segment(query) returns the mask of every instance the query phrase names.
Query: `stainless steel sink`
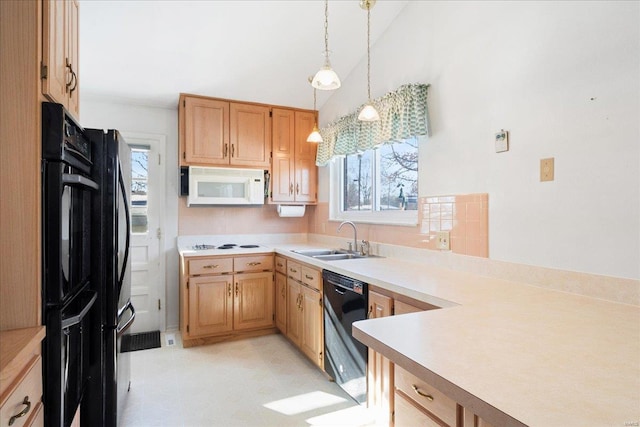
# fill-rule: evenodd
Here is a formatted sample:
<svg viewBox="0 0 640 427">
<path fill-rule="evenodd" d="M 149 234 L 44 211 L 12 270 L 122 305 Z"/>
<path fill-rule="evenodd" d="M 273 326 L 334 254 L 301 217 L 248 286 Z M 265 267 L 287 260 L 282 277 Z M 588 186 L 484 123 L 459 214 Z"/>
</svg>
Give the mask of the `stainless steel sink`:
<svg viewBox="0 0 640 427">
<path fill-rule="evenodd" d="M 345 260 L 349 259 L 370 258 L 379 258 L 379 256 L 373 255 L 363 255 L 343 249 L 305 249 L 303 250 L 292 250 L 292 252 L 302 255 L 312 257 L 321 260 L 328 261 Z"/>
<path fill-rule="evenodd" d="M 320 255 L 314 256 L 314 258 L 327 261 L 343 260 L 348 259 L 362 258 L 366 258 L 367 257 L 359 254 L 347 253 L 336 253 L 334 254 Z"/>
</svg>

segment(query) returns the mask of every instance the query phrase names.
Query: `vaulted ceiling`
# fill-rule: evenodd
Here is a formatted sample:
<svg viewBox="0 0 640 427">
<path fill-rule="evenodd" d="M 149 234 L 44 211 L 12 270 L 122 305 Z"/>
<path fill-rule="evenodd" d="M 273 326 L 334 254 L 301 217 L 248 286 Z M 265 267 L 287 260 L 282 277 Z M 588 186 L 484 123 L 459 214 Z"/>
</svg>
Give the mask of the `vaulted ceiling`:
<svg viewBox="0 0 640 427">
<path fill-rule="evenodd" d="M 312 109 L 314 92 L 307 81 L 323 64 L 324 38 L 324 0 L 258 1 L 164 1 L 156 0 L 112 1 L 83 0 L 80 4 L 80 42 L 81 94 L 83 98 L 167 107 L 176 105 L 180 92 Z M 332 65 L 343 81 L 359 62 L 366 60 L 366 12 L 360 8 L 358 0 L 331 0 L 329 4 L 329 44 Z M 371 31 L 372 45 L 409 1 L 379 0 L 371 12 Z M 332 92 L 318 91 L 318 109 Z"/>
</svg>

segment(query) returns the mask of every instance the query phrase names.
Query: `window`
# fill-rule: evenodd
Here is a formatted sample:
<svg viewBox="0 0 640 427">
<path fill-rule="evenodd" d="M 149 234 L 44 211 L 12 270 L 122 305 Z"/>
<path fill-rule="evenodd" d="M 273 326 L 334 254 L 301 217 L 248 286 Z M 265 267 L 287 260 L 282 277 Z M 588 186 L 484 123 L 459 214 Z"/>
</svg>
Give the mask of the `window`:
<svg viewBox="0 0 640 427">
<path fill-rule="evenodd" d="M 417 224 L 418 170 L 418 138 L 413 138 L 397 143 L 384 145 L 364 152 L 346 156 L 334 162 L 332 176 L 331 219 L 340 220 L 348 219 L 364 222 L 411 224 Z"/>
<path fill-rule="evenodd" d="M 148 229 L 148 220 L 147 215 L 148 203 L 147 191 L 148 173 L 148 156 L 149 148 L 132 147 L 131 154 L 131 207 L 132 233 L 146 233 Z"/>
</svg>

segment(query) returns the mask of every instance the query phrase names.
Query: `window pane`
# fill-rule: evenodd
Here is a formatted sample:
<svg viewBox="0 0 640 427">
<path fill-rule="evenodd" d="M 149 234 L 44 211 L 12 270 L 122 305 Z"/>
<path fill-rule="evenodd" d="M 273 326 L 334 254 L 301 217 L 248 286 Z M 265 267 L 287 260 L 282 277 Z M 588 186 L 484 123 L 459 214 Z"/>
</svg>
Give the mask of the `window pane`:
<svg viewBox="0 0 640 427">
<path fill-rule="evenodd" d="M 373 163 L 372 159 L 373 151 L 370 150 L 362 154 L 355 154 L 346 157 L 344 165 L 344 192 L 343 211 L 349 211 L 372 210 L 373 176 Z"/>
<path fill-rule="evenodd" d="M 132 167 L 131 172 L 132 177 L 131 182 L 131 209 L 132 233 L 146 233 L 148 230 L 148 221 L 147 217 L 148 201 L 147 193 L 148 185 L 148 150 L 138 149 L 132 149 L 131 154 L 131 163 Z"/>
<path fill-rule="evenodd" d="M 378 148 L 380 180 L 379 189 L 380 199 L 378 205 L 378 210 L 417 210 L 418 182 L 418 141 L 414 139 L 405 142 L 385 145 Z"/>
</svg>

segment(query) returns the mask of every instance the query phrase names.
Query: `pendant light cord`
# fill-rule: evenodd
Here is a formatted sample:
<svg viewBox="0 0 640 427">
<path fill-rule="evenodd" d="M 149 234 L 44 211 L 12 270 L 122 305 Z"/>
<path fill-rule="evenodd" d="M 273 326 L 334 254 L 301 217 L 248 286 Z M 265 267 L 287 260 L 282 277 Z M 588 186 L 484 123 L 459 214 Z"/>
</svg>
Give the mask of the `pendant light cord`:
<svg viewBox="0 0 640 427">
<path fill-rule="evenodd" d="M 368 95 L 368 99 L 369 103 L 371 102 L 370 85 L 371 78 L 370 77 L 370 21 L 370 14 L 371 6 L 372 5 L 368 4 L 367 9 L 367 79 Z"/>
<path fill-rule="evenodd" d="M 328 43 L 328 0 L 325 0 L 325 19 L 324 23 L 325 35 L 325 55 L 328 59 L 329 54 Z"/>
<path fill-rule="evenodd" d="M 313 92 L 314 94 L 314 101 L 313 106 L 314 112 L 316 109 L 316 89 L 315 87 Z"/>
</svg>

